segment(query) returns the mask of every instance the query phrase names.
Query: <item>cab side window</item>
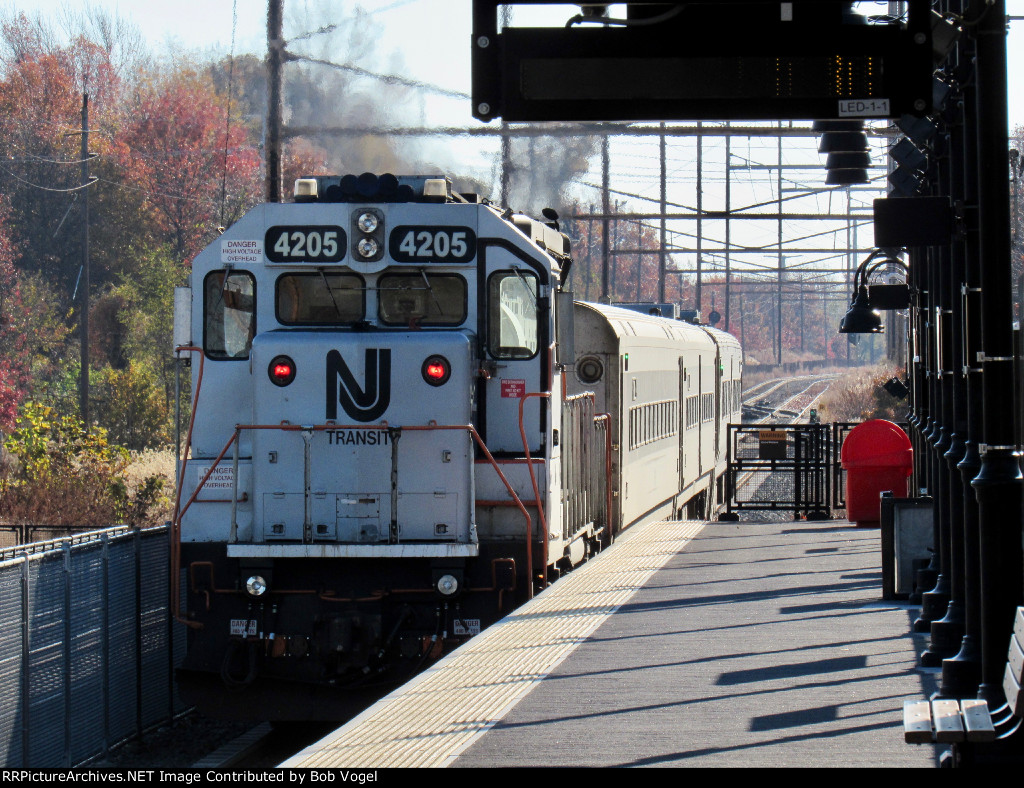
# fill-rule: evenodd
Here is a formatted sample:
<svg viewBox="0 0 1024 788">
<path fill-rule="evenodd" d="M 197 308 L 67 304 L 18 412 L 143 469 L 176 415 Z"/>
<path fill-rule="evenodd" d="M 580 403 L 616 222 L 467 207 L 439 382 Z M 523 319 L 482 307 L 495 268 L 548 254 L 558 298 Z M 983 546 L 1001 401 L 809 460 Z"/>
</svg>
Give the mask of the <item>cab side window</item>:
<svg viewBox="0 0 1024 788">
<path fill-rule="evenodd" d="M 250 273 L 242 271 L 222 270 L 209 273 L 204 280 L 204 351 L 208 358 L 218 360 L 243 360 L 248 358 L 256 326 L 255 293 L 255 279 Z"/>
<path fill-rule="evenodd" d="M 530 359 L 538 352 L 538 315 L 537 300 L 538 296 L 537 277 L 532 273 L 516 271 L 502 271 L 491 275 L 488 282 L 488 348 L 491 356 L 498 359 Z"/>
</svg>

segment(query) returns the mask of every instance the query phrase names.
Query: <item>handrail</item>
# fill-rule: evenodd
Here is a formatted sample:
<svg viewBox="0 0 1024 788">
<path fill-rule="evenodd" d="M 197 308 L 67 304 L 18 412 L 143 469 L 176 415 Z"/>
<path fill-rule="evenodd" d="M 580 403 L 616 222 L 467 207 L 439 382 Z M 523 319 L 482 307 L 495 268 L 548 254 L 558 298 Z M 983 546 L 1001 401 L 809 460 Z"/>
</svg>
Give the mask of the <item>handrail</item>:
<svg viewBox="0 0 1024 788">
<path fill-rule="evenodd" d="M 529 540 L 532 533 L 532 520 L 525 506 L 487 448 L 473 424 L 459 425 L 439 425 L 435 423 L 394 427 L 385 422 L 372 425 L 343 425 L 334 423 L 314 425 L 278 424 L 236 424 L 234 432 L 198 484 L 184 506 L 179 509 L 180 499 L 180 484 L 176 499 L 174 523 L 176 527 L 172 529 L 172 561 L 176 578 L 180 564 L 180 522 L 228 451 L 240 438 L 241 430 L 278 430 L 287 432 L 304 431 L 320 432 L 330 430 L 413 431 L 464 430 L 469 433 L 497 474 L 526 520 L 528 563 L 530 556 Z M 176 619 L 191 627 L 202 627 L 198 622 L 190 622 L 181 618 L 175 587 L 175 596 L 172 600 L 173 609 Z M 532 580 L 528 592 L 532 599 Z M 232 496 L 237 497 L 237 490 L 233 490 Z M 238 483 L 236 471 L 234 485 Z"/>
<path fill-rule="evenodd" d="M 180 613 L 180 549 L 181 539 L 180 529 L 183 512 L 179 512 L 182 485 L 184 472 L 191 446 L 191 442 L 196 416 L 198 400 L 203 380 L 204 372 L 205 352 L 198 346 L 181 346 L 176 349 L 176 353 L 187 352 L 199 354 L 200 367 L 195 390 L 193 394 L 190 416 L 185 445 L 179 458 L 177 458 L 179 483 L 175 492 L 174 514 L 172 518 L 170 539 L 171 561 L 171 577 L 170 581 L 171 591 L 171 610 L 175 620 L 191 628 L 201 628 L 201 624 L 187 620 Z M 206 482 L 205 478 L 198 489 Z"/>
<path fill-rule="evenodd" d="M 609 538 L 609 545 L 613 543 L 615 534 L 613 525 L 612 492 L 612 438 L 611 434 L 612 422 L 610 413 L 595 414 L 595 421 L 602 420 L 607 422 L 605 433 L 606 450 L 605 454 L 606 472 L 605 476 L 606 480 L 606 515 Z"/>
<path fill-rule="evenodd" d="M 519 399 L 518 412 L 519 429 L 524 448 L 530 478 L 535 498 L 535 504 L 538 510 L 539 519 L 543 530 L 543 554 L 545 565 L 543 571 L 543 587 L 547 587 L 547 562 L 549 543 L 549 536 L 546 518 L 540 496 L 524 426 L 524 405 L 526 400 L 530 398 L 550 398 L 550 392 L 531 392 L 523 394 Z M 527 568 L 531 599 L 533 582 L 532 571 L 532 532 L 528 535 L 527 548 Z"/>
<path fill-rule="evenodd" d="M 605 467 L 606 516 L 610 545 L 614 540 L 614 535 L 612 519 L 612 447 L 611 432 L 612 422 L 610 413 L 594 413 L 594 422 L 603 421 L 607 423 L 605 431 Z M 572 395 L 566 395 L 565 378 L 564 374 L 562 378 L 563 402 L 570 402 L 580 399 L 590 399 L 596 407 L 596 395 L 591 390 Z"/>
</svg>

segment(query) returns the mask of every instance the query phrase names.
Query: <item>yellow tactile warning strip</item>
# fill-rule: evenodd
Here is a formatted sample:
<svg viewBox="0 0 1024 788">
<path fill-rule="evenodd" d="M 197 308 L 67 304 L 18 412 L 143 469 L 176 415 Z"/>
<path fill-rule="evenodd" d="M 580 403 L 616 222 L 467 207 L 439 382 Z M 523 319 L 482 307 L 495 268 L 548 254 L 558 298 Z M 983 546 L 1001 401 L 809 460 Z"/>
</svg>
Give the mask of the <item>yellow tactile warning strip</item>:
<svg viewBox="0 0 1024 788">
<path fill-rule="evenodd" d="M 532 600 L 325 738 L 280 765 L 299 768 L 356 768 L 437 767 L 449 765 L 464 749 L 496 723 L 540 681 L 554 669 L 610 615 L 704 527 L 703 521 L 658 521 L 629 529 L 615 544 L 598 557 L 563 578 Z"/>
</svg>

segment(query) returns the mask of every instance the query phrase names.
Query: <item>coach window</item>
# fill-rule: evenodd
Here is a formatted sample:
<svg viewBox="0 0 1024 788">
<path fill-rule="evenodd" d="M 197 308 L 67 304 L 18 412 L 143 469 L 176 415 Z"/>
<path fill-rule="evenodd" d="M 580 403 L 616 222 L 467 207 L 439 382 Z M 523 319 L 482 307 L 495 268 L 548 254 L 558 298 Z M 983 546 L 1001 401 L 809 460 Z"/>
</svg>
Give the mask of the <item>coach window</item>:
<svg viewBox="0 0 1024 788">
<path fill-rule="evenodd" d="M 209 273 L 204 280 L 204 351 L 208 358 L 219 360 L 240 360 L 248 358 L 256 325 L 255 302 L 255 280 L 251 274 L 243 271 L 221 270 Z"/>
<path fill-rule="evenodd" d="M 276 284 L 276 311 L 278 321 L 285 325 L 348 325 L 364 319 L 364 288 L 362 279 L 358 275 L 316 272 L 312 273 L 286 274 L 279 277 Z"/>
<path fill-rule="evenodd" d="M 515 270 L 492 274 L 488 283 L 488 345 L 491 356 L 501 359 L 529 359 L 537 353 L 538 345 L 537 278 L 531 273 Z"/>
<path fill-rule="evenodd" d="M 422 272 L 415 274 L 385 275 L 380 277 L 377 287 L 379 319 L 386 325 L 415 327 L 424 326 L 458 326 L 465 321 L 467 314 L 467 287 L 465 279 L 455 274 L 429 274 Z"/>
</svg>

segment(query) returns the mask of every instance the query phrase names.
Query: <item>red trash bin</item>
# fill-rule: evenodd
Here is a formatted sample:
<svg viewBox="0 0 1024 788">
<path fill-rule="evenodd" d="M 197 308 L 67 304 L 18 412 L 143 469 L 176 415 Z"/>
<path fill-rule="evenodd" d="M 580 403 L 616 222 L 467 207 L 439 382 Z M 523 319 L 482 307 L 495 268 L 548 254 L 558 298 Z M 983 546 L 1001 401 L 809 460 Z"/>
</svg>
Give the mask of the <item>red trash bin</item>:
<svg viewBox="0 0 1024 788">
<path fill-rule="evenodd" d="M 852 429 L 843 443 L 841 451 L 841 465 L 847 471 L 846 490 L 847 519 L 860 525 L 878 525 L 880 518 L 880 492 L 891 491 L 896 498 L 907 498 L 907 481 L 913 469 L 913 451 L 909 438 L 899 426 L 887 420 L 876 419 L 865 422 Z"/>
</svg>

